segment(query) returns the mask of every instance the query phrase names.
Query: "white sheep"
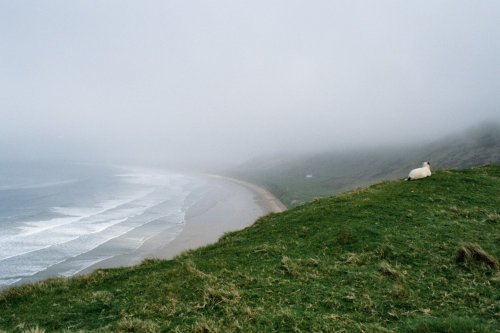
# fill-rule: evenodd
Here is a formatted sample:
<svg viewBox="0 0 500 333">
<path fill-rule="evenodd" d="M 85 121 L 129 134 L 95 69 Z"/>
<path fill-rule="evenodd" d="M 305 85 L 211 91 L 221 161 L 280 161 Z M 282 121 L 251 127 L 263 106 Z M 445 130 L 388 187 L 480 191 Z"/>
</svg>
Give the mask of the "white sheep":
<svg viewBox="0 0 500 333">
<path fill-rule="evenodd" d="M 414 180 L 423 178 L 431 176 L 430 164 L 428 161 L 424 161 L 421 168 L 418 168 L 411 170 L 408 176 L 405 180 Z"/>
</svg>

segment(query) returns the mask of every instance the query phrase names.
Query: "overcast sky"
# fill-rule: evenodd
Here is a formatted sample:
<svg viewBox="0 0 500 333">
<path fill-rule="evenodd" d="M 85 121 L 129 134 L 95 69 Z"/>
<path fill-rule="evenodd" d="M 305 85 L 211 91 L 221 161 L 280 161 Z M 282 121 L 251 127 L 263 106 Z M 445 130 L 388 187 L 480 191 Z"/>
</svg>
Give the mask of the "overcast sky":
<svg viewBox="0 0 500 333">
<path fill-rule="evenodd" d="M 435 1 L 334 1 L 271 1 L 194 1 L 56 0 L 46 1 L 0 0 L 0 152 L 5 156 L 11 155 L 111 161 L 128 159 L 140 162 L 187 161 L 195 163 L 243 161 L 247 158 L 276 151 L 296 151 L 426 140 L 490 119 L 500 120 L 500 1 Z"/>
</svg>

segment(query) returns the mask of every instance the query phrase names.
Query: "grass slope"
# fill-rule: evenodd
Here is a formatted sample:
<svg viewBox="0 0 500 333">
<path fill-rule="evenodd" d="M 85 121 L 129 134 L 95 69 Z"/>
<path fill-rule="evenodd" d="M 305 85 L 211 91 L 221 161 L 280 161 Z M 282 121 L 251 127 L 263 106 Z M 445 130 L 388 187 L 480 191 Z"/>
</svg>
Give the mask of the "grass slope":
<svg viewBox="0 0 500 333">
<path fill-rule="evenodd" d="M 416 145 L 400 147 L 390 147 L 341 152 L 325 152 L 275 158 L 258 158 L 228 172 L 234 176 L 264 186 L 289 207 L 293 207 L 318 197 L 328 196 L 388 179 L 396 179 L 406 177 L 409 170 L 420 166 L 422 160 L 429 160 L 433 169 L 452 168 L 467 168 L 488 163 L 500 163 L 500 125 L 493 123 L 474 127 L 466 131 L 420 146 Z M 306 178 L 306 174 L 312 174 L 313 178 Z"/>
<path fill-rule="evenodd" d="M 398 181 L 381 183 L 368 188 L 315 201 L 279 214 L 272 214 L 241 231 L 227 234 L 216 244 L 189 252 L 170 261 L 149 260 L 138 266 L 118 269 L 99 270 L 87 276 L 67 280 L 57 279 L 5 290 L 0 296 L 0 329 L 16 332 L 31 331 L 36 327 L 48 331 L 201 332 L 494 332 L 499 326 L 500 300 L 498 263 L 500 235 L 500 166 L 490 165 L 476 169 L 440 171 L 427 179 L 411 182 Z"/>
</svg>

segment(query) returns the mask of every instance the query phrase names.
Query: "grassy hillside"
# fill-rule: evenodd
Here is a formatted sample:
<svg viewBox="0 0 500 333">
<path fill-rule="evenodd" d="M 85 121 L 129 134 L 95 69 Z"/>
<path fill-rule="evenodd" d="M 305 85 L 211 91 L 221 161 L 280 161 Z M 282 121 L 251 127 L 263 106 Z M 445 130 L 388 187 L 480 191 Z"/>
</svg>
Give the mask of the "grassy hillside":
<svg viewBox="0 0 500 333">
<path fill-rule="evenodd" d="M 338 152 L 327 152 L 269 158 L 259 158 L 249 162 L 229 172 L 233 175 L 264 186 L 280 199 L 287 206 L 292 207 L 309 201 L 316 197 L 322 197 L 389 179 L 396 179 L 405 177 L 412 168 L 419 167 L 423 160 L 430 160 L 432 169 L 453 168 L 467 168 L 488 163 L 500 163 L 500 124 L 484 124 L 425 145 L 416 145 L 400 147 L 388 147 L 376 149 Z M 305 177 L 312 174 L 311 178 Z"/>
<path fill-rule="evenodd" d="M 57 279 L 7 290 L 0 294 L 0 330 L 23 332 L 37 327 L 48 331 L 189 332 L 487 332 L 493 332 L 500 327 L 500 277 L 497 259 L 500 254 L 500 166 L 489 165 L 477 169 L 440 171 L 429 178 L 413 182 L 398 181 L 381 183 L 365 189 L 311 202 L 285 212 L 264 217 L 251 227 L 226 235 L 216 244 L 184 254 L 171 261 L 149 260 L 136 267 L 119 269 L 99 270 L 90 275 L 67 280 Z"/>
</svg>

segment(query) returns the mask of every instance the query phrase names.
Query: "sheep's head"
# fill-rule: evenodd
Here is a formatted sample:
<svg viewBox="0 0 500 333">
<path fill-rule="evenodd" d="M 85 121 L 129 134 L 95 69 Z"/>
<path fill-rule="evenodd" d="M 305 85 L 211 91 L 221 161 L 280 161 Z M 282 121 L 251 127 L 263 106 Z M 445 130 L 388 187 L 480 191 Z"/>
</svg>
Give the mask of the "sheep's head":
<svg viewBox="0 0 500 333">
<path fill-rule="evenodd" d="M 422 165 L 424 167 L 430 167 L 430 162 L 428 161 L 424 161 Z"/>
</svg>

